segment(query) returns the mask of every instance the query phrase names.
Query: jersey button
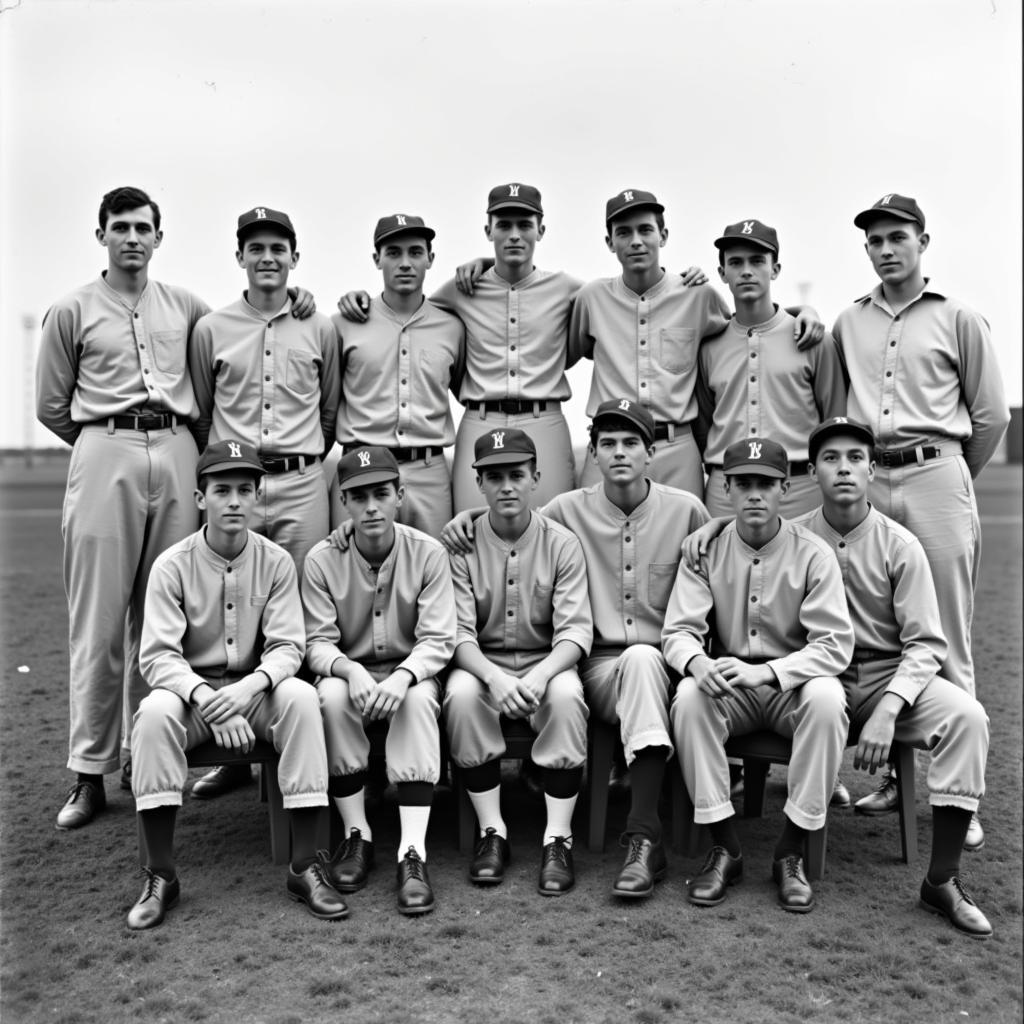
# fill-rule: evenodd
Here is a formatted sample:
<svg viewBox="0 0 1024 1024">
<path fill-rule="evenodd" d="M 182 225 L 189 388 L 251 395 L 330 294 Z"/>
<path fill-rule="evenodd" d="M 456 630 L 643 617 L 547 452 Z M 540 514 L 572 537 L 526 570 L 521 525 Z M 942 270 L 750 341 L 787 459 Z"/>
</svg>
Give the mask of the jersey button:
<svg viewBox="0 0 1024 1024">
<path fill-rule="evenodd" d="M 406 378 L 402 378 L 401 380 L 401 384 L 404 385 L 408 384 L 407 383 L 407 379 Z"/>
<path fill-rule="evenodd" d="M 511 317 L 510 319 L 510 323 L 516 323 L 516 319 L 515 317 Z"/>
<path fill-rule="evenodd" d="M 641 319 L 640 321 L 640 325 L 646 325 L 647 322 L 646 319 Z"/>
<path fill-rule="evenodd" d="M 629 625 L 632 625 L 633 621 L 632 618 L 627 618 L 626 622 L 628 626 Z"/>
<path fill-rule="evenodd" d="M 269 382 L 271 379 L 272 378 L 268 375 L 264 375 L 266 376 L 264 378 L 265 382 Z"/>
<path fill-rule="evenodd" d="M 379 609 L 378 611 L 375 612 L 375 616 L 377 617 L 381 617 L 382 613 Z"/>
<path fill-rule="evenodd" d="M 229 637 L 226 642 L 227 642 L 228 645 L 232 645 L 233 643 L 233 639 Z"/>
<path fill-rule="evenodd" d="M 268 410 L 272 407 L 270 405 L 269 403 L 265 403 L 264 408 Z"/>
<path fill-rule="evenodd" d="M 751 603 L 757 603 L 757 597 L 752 595 L 750 599 Z"/>
<path fill-rule="evenodd" d="M 632 570 L 632 566 L 628 564 L 625 567 L 625 571 L 629 572 L 630 571 Z"/>
<path fill-rule="evenodd" d="M 750 631 L 750 635 L 752 636 L 756 636 L 757 634 L 757 630 L 755 629 L 751 629 Z"/>
<path fill-rule="evenodd" d="M 513 617 L 514 613 L 511 609 L 507 613 L 508 617 Z"/>
<path fill-rule="evenodd" d="M 226 606 L 227 610 L 233 610 L 234 605 L 232 604 L 234 603 L 228 603 Z"/>
<path fill-rule="evenodd" d="M 753 352 L 749 354 L 751 359 L 756 359 L 756 353 Z"/>
<path fill-rule="evenodd" d="M 887 378 L 891 378 L 893 376 L 893 372 L 892 371 L 888 371 L 887 370 L 886 375 Z"/>
<path fill-rule="evenodd" d="M 267 349 L 269 350 L 265 350 L 265 354 L 266 356 L 270 356 L 271 354 L 271 350 Z"/>
<path fill-rule="evenodd" d="M 515 345 L 511 345 L 510 347 L 510 351 L 514 351 L 516 350 L 516 346 Z"/>
<path fill-rule="evenodd" d="M 845 542 L 839 542 L 838 547 L 841 549 L 846 547 L 846 546 Z"/>
<path fill-rule="evenodd" d="M 760 559 L 756 558 L 753 559 L 753 564 L 756 565 L 758 565 L 760 563 Z"/>
<path fill-rule="evenodd" d="M 646 382 L 641 382 L 640 387 L 642 388 L 640 389 L 646 388 Z"/>
</svg>

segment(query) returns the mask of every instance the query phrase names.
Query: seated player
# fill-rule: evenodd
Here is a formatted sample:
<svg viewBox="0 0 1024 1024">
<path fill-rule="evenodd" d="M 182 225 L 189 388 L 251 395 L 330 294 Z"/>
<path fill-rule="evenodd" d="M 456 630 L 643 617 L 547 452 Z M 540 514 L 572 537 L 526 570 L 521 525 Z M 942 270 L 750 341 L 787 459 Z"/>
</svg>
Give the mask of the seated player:
<svg viewBox="0 0 1024 1024">
<path fill-rule="evenodd" d="M 687 884 L 687 900 L 698 906 L 715 906 L 725 899 L 727 886 L 741 878 L 744 865 L 730 797 L 730 776 L 724 745 L 727 737 L 767 729 L 792 739 L 784 829 L 775 849 L 772 873 L 783 909 L 804 914 L 812 909 L 815 900 L 804 870 L 802 852 L 808 832 L 824 828 L 831 791 L 846 741 L 848 722 L 843 689 L 837 677 L 850 662 L 854 637 L 837 560 L 825 542 L 780 517 L 777 510 L 787 487 L 788 457 L 785 448 L 770 439 L 751 437 L 726 447 L 723 460 L 726 488 L 737 519 L 710 543 L 696 570 L 682 562 L 663 626 L 663 649 L 667 663 L 683 676 L 672 703 L 671 720 L 684 778 L 695 807 L 694 821 L 710 827 L 713 845 L 699 874 Z"/>
<path fill-rule="evenodd" d="M 143 674 L 152 689 L 135 716 L 132 738 L 133 790 L 148 855 L 144 891 L 128 915 L 128 928 L 145 929 L 159 925 L 180 896 L 173 854 L 174 824 L 187 774 L 186 751 L 210 738 L 227 750 L 248 752 L 257 738 L 269 740 L 279 752 L 279 781 L 291 824 L 292 858 L 286 887 L 291 898 L 305 903 L 315 917 L 340 920 L 349 914 L 344 900 L 327 880 L 323 864 L 317 858 L 316 832 L 319 809 L 327 805 L 327 760 L 317 695 L 312 686 L 294 677 L 304 652 L 302 613 L 294 565 L 284 549 L 247 529 L 257 502 L 263 470 L 255 449 L 243 442 L 224 440 L 209 445 L 198 462 L 196 504 L 206 515 L 206 526 L 168 549 L 156 561 L 148 581 L 140 660 Z"/>
<path fill-rule="evenodd" d="M 450 557 L 459 622 L 455 652 L 444 695 L 444 715 L 452 756 L 477 814 L 479 833 L 469 879 L 484 886 L 501 883 L 509 856 L 508 831 L 500 809 L 500 759 L 505 750 L 500 718 L 526 718 L 537 735 L 531 758 L 543 771 L 543 789 L 547 814 L 538 890 L 544 896 L 561 896 L 573 887 L 572 820 L 586 756 L 587 711 L 576 663 L 590 651 L 593 630 L 584 558 L 580 543 L 568 530 L 530 510 L 530 499 L 539 482 L 534 442 L 524 431 L 507 427 L 476 438 L 473 467 L 490 512 L 476 524 L 472 552 Z"/>
<path fill-rule="evenodd" d="M 317 680 L 329 765 L 328 788 L 344 823 L 345 838 L 327 866 L 329 879 L 342 893 L 363 888 L 374 861 L 374 844 L 365 809 L 365 784 L 370 744 L 366 730 L 376 722 L 387 723 L 386 756 L 388 779 L 397 786 L 401 832 L 397 871 L 399 912 L 410 916 L 432 911 L 435 900 L 427 872 L 425 841 L 434 787 L 440 775 L 439 711 L 441 694 L 437 677 L 451 658 L 457 623 L 448 558 L 438 541 L 395 521 L 403 496 L 396 459 L 386 448 L 373 446 L 352 450 L 341 459 L 338 472 L 343 504 L 354 528 L 353 543 L 341 542 L 341 526 L 311 550 L 304 566 L 303 590 L 307 635 L 307 661 Z"/>
</svg>

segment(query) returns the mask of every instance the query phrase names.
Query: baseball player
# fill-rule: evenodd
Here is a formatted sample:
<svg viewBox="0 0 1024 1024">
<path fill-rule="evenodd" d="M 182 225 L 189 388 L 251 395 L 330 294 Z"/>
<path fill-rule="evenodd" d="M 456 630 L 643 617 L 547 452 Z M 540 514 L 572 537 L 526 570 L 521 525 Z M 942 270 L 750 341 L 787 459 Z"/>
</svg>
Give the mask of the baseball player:
<svg viewBox="0 0 1024 1024">
<path fill-rule="evenodd" d="M 401 466 L 404 492 L 398 520 L 436 538 L 452 514 L 451 478 L 443 450 L 454 442 L 455 434 L 448 394 L 459 390 L 464 358 L 464 330 L 460 320 L 423 299 L 423 281 L 434 259 L 431 243 L 436 234 L 420 217 L 398 214 L 379 219 L 374 232 L 374 261 L 384 278 L 383 293 L 371 300 L 368 318 L 363 323 L 349 323 L 337 314 L 332 318 L 340 343 L 341 389 L 338 440 L 346 451 L 371 445 L 388 447 Z M 332 522 L 340 522 L 340 501 L 335 476 L 331 489 Z"/>
<path fill-rule="evenodd" d="M 327 760 L 317 696 L 311 685 L 294 677 L 305 649 L 302 610 L 294 565 L 285 550 L 247 529 L 258 505 L 258 490 L 264 471 L 255 449 L 245 442 L 226 439 L 209 444 L 198 463 L 195 503 L 206 515 L 206 526 L 166 550 L 154 563 L 147 590 L 141 654 L 142 671 L 152 690 L 139 707 L 132 736 L 133 787 L 147 859 L 143 892 L 128 914 L 128 928 L 147 929 L 160 925 L 181 892 L 173 855 L 174 824 L 187 774 L 186 751 L 211 737 L 224 749 L 248 752 L 257 737 L 271 741 L 280 754 L 278 775 L 291 826 L 292 858 L 287 881 L 287 893 L 317 917 L 334 920 L 348 916 L 347 904 L 326 879 L 324 864 L 317 857 L 316 835 L 319 809 L 327 804 Z"/>
<path fill-rule="evenodd" d="M 200 448 L 227 437 L 242 438 L 257 448 L 266 473 L 252 527 L 282 546 L 291 555 L 300 574 L 307 550 L 329 533 L 328 494 L 319 459 L 333 444 L 340 389 L 337 337 L 328 318 L 318 313 L 303 321 L 292 318 L 287 278 L 299 259 L 294 228 L 288 214 L 266 207 L 256 207 L 238 216 L 236 261 L 246 274 L 248 286 L 239 300 L 202 318 L 194 330 L 189 347 L 189 363 L 199 411 L 195 432 Z M 195 783 L 192 792 L 197 797 L 215 797 L 251 779 L 249 765 L 217 766 Z"/>
<path fill-rule="evenodd" d="M 682 676 L 670 709 L 673 734 L 685 782 L 695 805 L 694 821 L 710 827 L 713 844 L 699 873 L 687 885 L 687 900 L 698 906 L 715 906 L 725 899 L 727 887 L 742 878 L 743 860 L 734 820 L 725 739 L 765 728 L 792 739 L 784 829 L 775 847 L 772 872 L 781 906 L 789 912 L 807 913 L 815 901 L 804 870 L 802 852 L 808 833 L 824 827 L 832 787 L 843 753 L 849 723 L 844 692 L 838 678 L 853 654 L 854 634 L 845 600 L 839 566 L 827 543 L 778 516 L 778 509 L 786 489 L 789 460 L 786 450 L 774 440 L 754 436 L 728 446 L 722 459 L 728 492 L 736 518 L 709 546 L 696 571 L 682 562 L 665 618 L 662 638 L 665 661 Z"/>
<path fill-rule="evenodd" d="M 501 883 L 509 856 L 508 830 L 500 809 L 500 761 L 505 749 L 499 718 L 526 718 L 536 733 L 531 759 L 542 769 L 546 817 L 538 890 L 544 896 L 561 896 L 573 887 L 572 820 L 586 757 L 587 709 L 576 663 L 590 651 L 593 631 L 584 558 L 580 543 L 568 530 L 530 510 L 530 498 L 538 483 L 535 444 L 523 430 L 497 429 L 476 439 L 474 467 L 490 512 L 477 523 L 472 553 L 450 556 L 458 619 L 455 652 L 445 691 L 443 708 L 451 755 L 460 772 L 477 816 L 480 831 L 469 873 L 473 882 L 487 885 Z"/>
<path fill-rule="evenodd" d="M 865 249 L 881 284 L 841 313 L 832 331 L 849 375 L 848 415 L 870 426 L 877 444 L 875 476 L 869 492 L 872 505 L 912 531 L 922 543 L 935 580 L 942 630 L 950 646 L 939 674 L 974 695 L 975 684 L 971 645 L 973 605 L 981 554 L 980 524 L 972 482 L 992 457 L 1007 427 L 1009 413 L 987 321 L 924 277 L 920 261 L 930 242 L 923 213 L 914 198 L 890 193 L 853 218 L 855 226 L 865 231 Z M 876 812 L 895 807 L 894 784 L 886 778 L 881 788 L 856 809 Z M 985 838 L 976 815 L 967 839 L 968 848 L 979 849 Z"/>
<path fill-rule="evenodd" d="M 666 874 L 667 865 L 657 807 L 666 762 L 673 753 L 667 709 L 675 676 L 661 652 L 661 630 L 678 566 L 681 540 L 708 520 L 704 507 L 693 494 L 652 482 L 646 474 L 654 454 L 654 422 L 646 407 L 623 397 L 599 405 L 590 428 L 590 454 L 601 470 L 602 483 L 558 496 L 539 511 L 568 529 L 579 539 L 584 552 L 594 627 L 594 645 L 580 672 L 588 707 L 605 721 L 618 724 L 630 773 L 631 804 L 626 825 L 627 855 L 612 887 L 614 896 L 643 899 Z M 471 513 L 458 517 L 441 535 L 451 550 L 465 550 L 472 535 Z"/>
<path fill-rule="evenodd" d="M 425 840 L 434 786 L 440 775 L 439 711 L 440 693 L 437 677 L 452 656 L 457 618 L 448 560 L 440 544 L 419 531 L 395 522 L 403 496 L 396 459 L 386 448 L 372 446 L 347 453 L 338 465 L 342 499 L 354 526 L 353 543 L 341 542 L 341 528 L 313 548 L 305 562 L 303 584 L 309 666 L 316 675 L 329 761 L 328 793 L 333 797 L 345 828 L 345 838 L 329 862 L 328 877 L 341 892 L 355 892 L 365 885 L 374 860 L 373 834 L 366 817 L 364 788 L 369 750 L 366 730 L 377 722 L 387 722 L 386 755 L 388 779 L 397 786 L 401 832 L 398 861 L 398 912 L 409 916 L 432 911 L 435 902 L 427 871 Z"/>
</svg>

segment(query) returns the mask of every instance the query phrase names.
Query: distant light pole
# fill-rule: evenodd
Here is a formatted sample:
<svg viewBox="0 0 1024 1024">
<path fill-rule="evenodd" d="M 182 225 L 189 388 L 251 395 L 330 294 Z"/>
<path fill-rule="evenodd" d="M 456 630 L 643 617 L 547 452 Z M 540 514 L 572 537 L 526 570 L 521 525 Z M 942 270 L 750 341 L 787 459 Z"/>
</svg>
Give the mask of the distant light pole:
<svg viewBox="0 0 1024 1024">
<path fill-rule="evenodd" d="M 27 314 L 22 317 L 23 337 L 23 447 L 26 468 L 32 468 L 34 464 L 34 432 L 35 428 L 34 407 L 34 358 L 37 323 L 35 315 Z"/>
</svg>

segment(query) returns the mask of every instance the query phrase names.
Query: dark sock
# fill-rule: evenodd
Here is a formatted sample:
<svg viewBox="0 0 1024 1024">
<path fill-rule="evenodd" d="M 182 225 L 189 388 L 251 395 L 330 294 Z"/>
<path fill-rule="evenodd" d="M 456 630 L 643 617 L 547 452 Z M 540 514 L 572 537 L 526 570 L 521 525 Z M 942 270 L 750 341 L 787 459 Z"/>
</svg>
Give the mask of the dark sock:
<svg viewBox="0 0 1024 1024">
<path fill-rule="evenodd" d="M 566 799 L 576 796 L 581 788 L 583 771 L 582 765 L 578 768 L 560 769 L 547 768 L 543 769 L 544 787 L 545 794 L 557 799 Z"/>
<path fill-rule="evenodd" d="M 804 857 L 804 844 L 809 832 L 793 823 L 789 818 L 785 817 L 784 829 L 775 847 L 774 858 L 778 860 L 791 855 Z"/>
<path fill-rule="evenodd" d="M 500 759 L 495 759 L 483 764 L 471 767 L 457 769 L 462 780 L 467 790 L 475 793 L 486 792 L 500 785 Z"/>
<path fill-rule="evenodd" d="M 318 826 L 323 809 L 319 807 L 292 808 L 289 813 L 292 843 L 292 853 L 291 868 L 296 873 L 304 872 L 316 859 Z"/>
<path fill-rule="evenodd" d="M 138 812 L 147 851 L 147 866 L 157 874 L 168 880 L 173 879 L 176 875 L 173 853 L 173 841 L 177 807 L 172 805 L 158 807 Z"/>
<path fill-rule="evenodd" d="M 638 751 L 629 769 L 631 784 L 631 805 L 626 825 L 626 833 L 644 835 L 654 843 L 661 842 L 661 825 L 657 810 L 668 751 L 665 747 L 648 747 Z"/>
<path fill-rule="evenodd" d="M 742 851 L 735 824 L 735 815 L 731 815 L 727 818 L 710 824 L 709 828 L 714 845 L 721 846 L 733 857 L 738 857 Z"/>
<path fill-rule="evenodd" d="M 971 812 L 954 806 L 932 806 L 933 833 L 931 857 L 928 872 L 928 880 L 934 885 L 941 885 L 958 873 L 963 845 L 971 819 Z"/>
<path fill-rule="evenodd" d="M 329 776 L 328 783 L 328 795 L 332 797 L 344 797 L 353 796 L 365 787 L 366 773 L 364 769 L 347 775 L 335 776 Z"/>
<path fill-rule="evenodd" d="M 77 783 L 92 783 L 102 790 L 104 785 L 103 774 L 91 774 L 79 772 L 77 775 Z"/>
<path fill-rule="evenodd" d="M 397 782 L 398 805 L 431 807 L 434 789 L 433 783 L 421 781 Z"/>
</svg>

